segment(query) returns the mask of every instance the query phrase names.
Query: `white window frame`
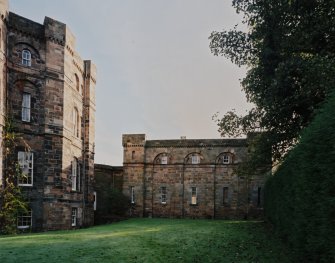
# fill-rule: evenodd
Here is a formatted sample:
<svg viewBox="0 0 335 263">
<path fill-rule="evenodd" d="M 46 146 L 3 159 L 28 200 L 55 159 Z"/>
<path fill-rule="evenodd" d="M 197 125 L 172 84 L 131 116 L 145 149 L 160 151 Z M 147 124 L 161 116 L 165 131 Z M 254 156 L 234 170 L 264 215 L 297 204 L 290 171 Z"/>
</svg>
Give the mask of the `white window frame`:
<svg viewBox="0 0 335 263">
<path fill-rule="evenodd" d="M 191 205 L 196 205 L 198 200 L 197 199 L 197 187 L 191 187 Z"/>
<path fill-rule="evenodd" d="M 131 204 L 135 204 L 135 188 L 136 187 L 132 186 L 130 188 L 131 202 Z"/>
<path fill-rule="evenodd" d="M 78 214 L 77 208 L 72 208 L 71 213 L 71 226 L 73 227 L 77 226 L 77 212 Z"/>
<path fill-rule="evenodd" d="M 31 209 L 24 213 L 19 213 L 17 216 L 17 228 L 20 229 L 26 229 L 31 228 L 32 224 L 32 211 Z"/>
<path fill-rule="evenodd" d="M 162 186 L 161 189 L 161 204 L 166 204 L 167 202 L 167 188 L 166 186 Z"/>
<path fill-rule="evenodd" d="M 191 160 L 192 164 L 199 164 L 200 162 L 200 156 L 198 155 L 192 155 Z"/>
<path fill-rule="evenodd" d="M 22 95 L 22 121 L 29 122 L 30 122 L 31 116 L 31 94 L 29 93 L 24 92 Z"/>
<path fill-rule="evenodd" d="M 33 153 L 31 152 L 19 151 L 18 154 L 18 163 L 20 167 L 22 174 L 19 175 L 18 182 L 18 186 L 33 186 Z"/>
<path fill-rule="evenodd" d="M 162 156 L 161 159 L 161 164 L 164 165 L 168 164 L 168 156 Z"/>
<path fill-rule="evenodd" d="M 30 67 L 31 65 L 31 52 L 29 50 L 25 49 L 23 50 L 22 51 L 22 65 Z"/>
<path fill-rule="evenodd" d="M 224 165 L 225 164 L 229 164 L 230 163 L 230 159 L 231 159 L 229 155 L 228 154 L 224 154 L 222 160 Z"/>
</svg>

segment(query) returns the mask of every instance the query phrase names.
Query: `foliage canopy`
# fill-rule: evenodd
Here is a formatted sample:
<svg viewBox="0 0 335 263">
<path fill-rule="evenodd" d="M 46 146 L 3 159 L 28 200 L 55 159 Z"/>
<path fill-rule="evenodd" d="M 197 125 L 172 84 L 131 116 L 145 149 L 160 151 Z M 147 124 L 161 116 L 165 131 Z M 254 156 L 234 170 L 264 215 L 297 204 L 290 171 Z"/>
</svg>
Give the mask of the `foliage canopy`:
<svg viewBox="0 0 335 263">
<path fill-rule="evenodd" d="M 217 118 L 220 133 L 224 136 L 238 136 L 263 128 L 266 132 L 266 141 L 272 145 L 274 159 L 279 160 L 289 148 L 297 142 L 301 130 L 309 124 L 314 115 L 315 111 L 328 96 L 335 86 L 335 23 L 335 1 L 305 0 L 233 0 L 233 6 L 237 12 L 243 14 L 243 23 L 248 26 L 249 32 L 239 31 L 236 26 L 233 30 L 218 32 L 214 31 L 210 36 L 210 49 L 214 55 L 223 55 L 239 66 L 246 66 L 248 69 L 246 77 L 242 80 L 242 85 L 248 100 L 256 106 L 244 116 L 239 116 L 233 111 L 226 113 L 221 119 Z"/>
</svg>

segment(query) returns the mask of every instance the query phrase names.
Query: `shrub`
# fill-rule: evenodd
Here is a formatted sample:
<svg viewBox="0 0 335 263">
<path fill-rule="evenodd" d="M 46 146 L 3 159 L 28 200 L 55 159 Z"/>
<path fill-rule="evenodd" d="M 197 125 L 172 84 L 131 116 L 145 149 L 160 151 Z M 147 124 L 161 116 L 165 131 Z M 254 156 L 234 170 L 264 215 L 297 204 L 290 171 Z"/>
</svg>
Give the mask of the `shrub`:
<svg viewBox="0 0 335 263">
<path fill-rule="evenodd" d="M 125 218 L 129 209 L 129 201 L 127 197 L 120 191 L 110 186 L 106 186 L 99 190 L 99 193 L 97 206 L 97 210 L 95 214 L 95 220 L 96 224 L 101 224 L 119 220 Z"/>
<path fill-rule="evenodd" d="M 300 143 L 290 152 L 283 163 L 278 169 L 272 178 L 267 181 L 265 189 L 265 214 L 267 219 L 273 224 L 275 229 L 289 244 L 294 249 L 299 260 L 306 262 L 333 262 L 335 258 L 335 177 L 334 173 L 335 169 L 335 117 L 334 113 L 335 103 L 335 94 L 333 94 L 308 128 L 306 128 L 302 134 Z"/>
</svg>

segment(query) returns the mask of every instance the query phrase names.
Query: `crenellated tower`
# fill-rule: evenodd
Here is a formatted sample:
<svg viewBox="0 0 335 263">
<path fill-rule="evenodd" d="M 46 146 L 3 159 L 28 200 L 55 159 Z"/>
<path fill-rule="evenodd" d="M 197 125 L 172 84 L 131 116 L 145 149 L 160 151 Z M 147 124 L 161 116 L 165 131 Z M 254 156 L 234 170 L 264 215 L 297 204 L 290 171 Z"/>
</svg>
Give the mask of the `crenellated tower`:
<svg viewBox="0 0 335 263">
<path fill-rule="evenodd" d="M 45 16 L 43 24 L 38 23 L 26 18 L 8 11 L 8 2 L 0 0 L 0 12 L 1 18 L 0 31 L 1 35 L 0 50 L 0 69 L 2 73 L 0 77 L 0 130 L 2 134 L 5 116 L 10 116 L 14 129 L 23 139 L 22 143 L 17 145 L 15 149 L 16 155 L 25 177 L 17 180 L 19 185 L 29 201 L 29 214 L 24 216 L 31 219 L 23 221 L 25 225 L 18 225 L 19 228 L 29 228 L 36 230 L 70 229 L 94 224 L 94 217 L 93 206 L 94 198 L 92 186 L 94 173 L 95 100 L 96 70 L 95 66 L 91 61 L 82 59 L 76 50 L 76 39 L 66 24 Z"/>
</svg>

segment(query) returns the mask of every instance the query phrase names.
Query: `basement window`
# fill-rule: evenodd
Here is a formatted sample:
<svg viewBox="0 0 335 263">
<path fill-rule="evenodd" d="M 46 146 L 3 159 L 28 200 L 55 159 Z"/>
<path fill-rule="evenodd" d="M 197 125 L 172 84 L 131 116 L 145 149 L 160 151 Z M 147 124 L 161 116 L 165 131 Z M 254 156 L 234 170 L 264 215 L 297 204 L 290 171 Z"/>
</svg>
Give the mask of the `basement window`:
<svg viewBox="0 0 335 263">
<path fill-rule="evenodd" d="M 71 226 L 73 226 L 73 227 L 77 225 L 77 208 L 72 208 L 71 221 Z"/>
<path fill-rule="evenodd" d="M 17 228 L 20 229 L 27 229 L 31 227 L 32 225 L 32 210 L 28 210 L 27 212 L 23 212 L 18 214 L 17 219 Z"/>
</svg>

